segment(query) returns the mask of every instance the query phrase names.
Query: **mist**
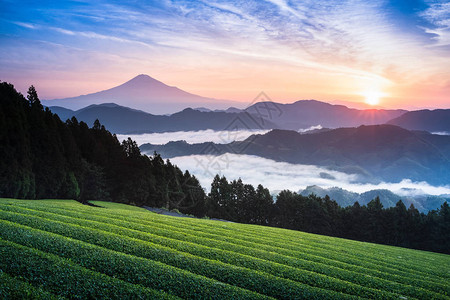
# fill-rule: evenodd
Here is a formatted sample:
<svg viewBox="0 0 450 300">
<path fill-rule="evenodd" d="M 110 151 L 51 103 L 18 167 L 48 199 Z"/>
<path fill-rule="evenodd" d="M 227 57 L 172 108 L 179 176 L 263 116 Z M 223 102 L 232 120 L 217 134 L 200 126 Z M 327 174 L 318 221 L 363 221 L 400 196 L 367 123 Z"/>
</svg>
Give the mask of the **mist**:
<svg viewBox="0 0 450 300">
<path fill-rule="evenodd" d="M 450 186 L 433 186 L 425 182 L 413 182 L 406 178 L 399 182 L 394 183 L 388 182 L 384 182 L 377 184 L 360 183 L 359 176 L 330 170 L 325 168 L 311 165 L 302 165 L 279 162 L 272 160 L 255 156 L 231 154 L 228 153 L 220 156 L 198 155 L 177 157 L 169 159 L 183 170 L 187 169 L 198 178 L 202 186 L 209 191 L 212 180 L 216 174 L 223 175 L 229 180 L 241 178 L 244 183 L 248 183 L 256 186 L 261 184 L 272 192 L 287 189 L 294 191 L 302 190 L 308 186 L 315 185 L 325 188 L 337 187 L 345 189 L 353 192 L 360 193 L 376 189 L 387 189 L 400 196 L 429 195 L 437 195 L 450 194 Z"/>
<path fill-rule="evenodd" d="M 194 143 L 213 142 L 219 144 L 226 144 L 235 141 L 242 141 L 254 134 L 265 134 L 271 130 L 247 130 L 225 131 L 216 131 L 207 129 L 209 130 L 193 131 L 182 131 L 158 133 L 151 133 L 130 135 L 116 134 L 119 141 L 125 140 L 129 137 L 136 142 L 139 146 L 143 144 L 148 143 L 160 145 L 165 144 L 171 141 L 175 141 L 184 140 L 188 143 Z"/>
<path fill-rule="evenodd" d="M 139 146 L 146 143 L 150 143 L 156 145 L 162 145 L 172 141 L 186 140 L 186 142 L 191 144 L 196 143 L 213 142 L 219 144 L 225 144 L 237 141 L 242 141 L 254 134 L 264 134 L 272 130 L 244 130 L 222 131 L 218 131 L 207 129 L 208 130 L 192 131 L 181 131 L 157 133 L 133 134 L 118 134 L 116 135 L 119 141 L 126 140 L 129 136 L 132 140 L 136 141 Z M 324 128 L 320 125 L 316 125 L 305 129 L 300 129 L 296 132 L 305 133 L 309 131 L 318 130 Z"/>
<path fill-rule="evenodd" d="M 303 133 L 314 130 L 319 130 L 324 128 L 319 124 L 319 125 L 308 127 L 310 128 L 303 129 L 299 129 L 298 131 L 299 133 Z"/>
</svg>

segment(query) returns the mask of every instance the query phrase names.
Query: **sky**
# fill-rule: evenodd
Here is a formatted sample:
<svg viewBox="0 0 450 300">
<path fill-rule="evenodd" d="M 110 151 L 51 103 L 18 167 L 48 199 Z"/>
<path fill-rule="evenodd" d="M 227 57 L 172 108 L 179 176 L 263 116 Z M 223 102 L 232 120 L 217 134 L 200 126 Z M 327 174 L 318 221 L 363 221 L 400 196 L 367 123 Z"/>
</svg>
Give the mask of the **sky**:
<svg viewBox="0 0 450 300">
<path fill-rule="evenodd" d="M 116 86 L 140 74 L 147 74 L 167 84 L 202 96 L 250 103 L 262 90 L 273 100 L 286 103 L 302 99 L 313 99 L 331 102 L 348 101 L 374 104 L 389 108 L 450 108 L 450 2 L 439 0 L 338 0 L 320 1 L 316 0 L 190 1 L 169 0 L 151 1 L 55 1 L 51 0 L 31 1 L 0 0 L 0 80 L 10 82 L 23 92 L 33 83 L 42 99 L 71 97 L 95 92 Z"/>
</svg>

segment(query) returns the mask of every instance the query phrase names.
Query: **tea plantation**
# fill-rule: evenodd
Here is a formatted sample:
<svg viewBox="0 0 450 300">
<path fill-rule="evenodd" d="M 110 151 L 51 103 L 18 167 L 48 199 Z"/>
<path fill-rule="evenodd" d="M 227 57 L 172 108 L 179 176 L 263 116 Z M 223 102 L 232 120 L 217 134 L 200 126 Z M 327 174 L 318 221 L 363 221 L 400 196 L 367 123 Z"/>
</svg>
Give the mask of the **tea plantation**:
<svg viewBox="0 0 450 300">
<path fill-rule="evenodd" d="M 441 254 L 359 242 L 275 228 L 190 218 L 178 218 L 160 215 L 140 208 L 114 203 L 94 202 L 99 208 L 65 200 L 24 200 L 0 199 L 0 299 L 26 298 L 31 299 L 285 299 L 348 299 L 352 298 L 385 299 L 450 299 L 450 256 Z"/>
</svg>

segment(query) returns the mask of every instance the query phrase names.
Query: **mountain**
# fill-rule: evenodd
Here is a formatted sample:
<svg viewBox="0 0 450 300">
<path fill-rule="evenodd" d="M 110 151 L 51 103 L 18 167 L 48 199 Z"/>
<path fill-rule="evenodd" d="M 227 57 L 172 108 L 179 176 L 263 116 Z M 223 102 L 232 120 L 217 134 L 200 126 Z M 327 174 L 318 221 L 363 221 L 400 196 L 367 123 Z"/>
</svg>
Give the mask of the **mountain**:
<svg viewBox="0 0 450 300">
<path fill-rule="evenodd" d="M 367 205 L 372 200 L 378 196 L 381 202 L 385 208 L 390 207 L 394 207 L 396 203 L 401 199 L 407 208 L 412 204 L 420 211 L 425 212 L 435 209 L 441 206 L 445 201 L 450 202 L 450 197 L 447 195 L 436 196 L 426 195 L 400 196 L 388 190 L 384 189 L 371 190 L 360 194 L 336 187 L 325 189 L 315 185 L 313 186 L 309 186 L 303 190 L 299 191 L 299 194 L 306 196 L 313 194 L 322 198 L 328 195 L 331 199 L 336 201 L 340 206 L 344 207 L 353 205 L 357 200 L 360 205 Z"/>
<path fill-rule="evenodd" d="M 276 128 L 276 125 L 267 120 L 264 125 L 256 123 L 254 118 L 248 113 L 243 112 L 239 113 L 215 112 L 203 112 L 188 108 L 168 116 L 166 115 L 153 115 L 146 112 L 125 107 L 112 103 L 105 103 L 98 105 L 91 105 L 82 109 L 75 111 L 59 107 L 50 107 L 51 111 L 58 114 L 63 121 L 75 116 L 79 121 L 83 121 L 91 126 L 97 118 L 98 120 L 112 132 L 125 134 L 179 131 L 195 131 L 207 129 L 218 130 L 257 129 L 269 129 Z"/>
<path fill-rule="evenodd" d="M 254 104 L 247 108 L 246 111 L 258 116 L 262 119 L 269 120 L 277 124 L 279 128 L 297 130 L 319 125 L 330 128 L 349 127 L 354 127 L 362 125 L 370 125 L 383 124 L 392 119 L 402 115 L 407 111 L 401 110 L 369 109 L 365 110 L 352 109 L 342 105 L 336 105 L 314 100 L 302 100 L 289 104 L 283 104 L 270 101 L 260 102 Z"/>
<path fill-rule="evenodd" d="M 216 109 L 214 110 L 203 107 L 194 108 L 194 110 L 197 110 L 203 112 L 221 112 L 234 113 L 238 113 L 244 111 L 241 109 L 239 109 L 235 107 L 230 107 L 226 109 Z"/>
<path fill-rule="evenodd" d="M 200 107 L 196 109 L 206 113 L 210 110 L 217 112 L 239 113 L 240 109 L 231 106 L 240 106 L 243 103 L 207 98 L 186 92 L 176 87 L 170 86 L 147 75 L 141 74 L 119 86 L 106 90 L 76 97 L 41 101 L 43 105 L 51 107 L 57 106 L 68 109 L 77 110 L 94 104 L 113 103 L 123 106 L 137 109 L 154 114 L 170 114 L 184 109 L 188 107 Z M 296 130 L 318 125 L 331 128 L 348 127 L 367 125 L 382 124 L 399 116 L 407 111 L 401 110 L 368 109 L 364 110 L 352 109 L 342 105 L 334 105 L 314 100 L 302 100 L 289 104 L 284 104 L 273 102 L 258 102 L 248 107 L 246 111 L 252 114 L 258 115 L 262 122 L 267 121 L 276 124 L 276 128 L 291 129 Z"/>
<path fill-rule="evenodd" d="M 297 164 L 316 165 L 351 174 L 359 174 L 360 180 L 377 182 L 381 181 L 396 182 L 406 178 L 416 181 L 426 181 L 432 184 L 448 184 L 450 180 L 450 136 L 437 136 L 422 132 L 415 132 L 391 125 L 373 125 L 354 128 L 342 128 L 309 134 L 301 134 L 295 131 L 279 130 L 273 130 L 263 135 L 252 135 L 244 141 L 231 143 L 226 145 L 207 143 L 190 145 L 182 142 L 170 143 L 163 145 L 157 145 L 145 144 L 140 147 L 142 151 L 151 152 L 155 151 L 168 158 L 182 155 L 205 154 L 205 149 L 214 150 L 209 153 L 218 155 L 227 152 L 260 156 L 265 158 Z"/>
<path fill-rule="evenodd" d="M 215 130 L 237 129 L 236 126 L 241 129 L 290 129 L 301 130 L 314 127 L 328 127 L 332 128 L 346 126 L 358 126 L 362 124 L 383 123 L 388 119 L 405 111 L 372 110 L 366 111 L 351 109 L 344 106 L 333 105 L 313 100 L 302 100 L 291 104 L 283 104 L 272 102 L 262 102 L 254 104 L 245 110 L 241 110 L 233 107 L 223 110 L 212 110 L 202 107 L 193 109 L 187 108 L 171 115 L 156 115 L 152 114 L 113 103 L 94 104 L 78 110 L 71 110 L 67 108 L 58 106 L 50 106 L 51 110 L 65 120 L 74 116 L 79 120 L 91 124 L 98 118 L 102 124 L 106 125 L 113 133 L 135 133 L 158 132 L 214 129 Z"/>
<path fill-rule="evenodd" d="M 60 119 L 64 121 L 68 119 L 72 118 L 72 116 L 75 116 L 76 112 L 76 111 L 62 107 L 57 106 L 53 106 L 48 108 L 54 113 L 58 115 Z"/>
<path fill-rule="evenodd" d="M 164 114 L 176 112 L 188 107 L 204 106 L 208 105 L 215 108 L 225 108 L 239 103 L 231 101 L 214 99 L 203 97 L 186 92 L 176 87 L 170 86 L 147 75 L 141 74 L 119 86 L 106 90 L 90 94 L 69 98 L 49 100 L 41 101 L 44 106 L 59 106 L 75 110 L 94 104 L 110 103 L 113 102 L 123 106 L 131 107 L 155 114 Z"/>
<path fill-rule="evenodd" d="M 431 132 L 445 132 L 450 134 L 450 109 L 439 109 L 435 110 L 424 110 L 414 111 L 408 112 L 402 115 L 387 122 L 389 124 L 395 125 L 411 130 L 423 130 Z"/>
<path fill-rule="evenodd" d="M 340 206 L 345 207 L 353 205 L 358 200 L 359 194 L 354 192 L 349 191 L 341 188 L 335 187 L 330 188 L 326 189 L 320 187 L 316 185 L 312 185 L 314 186 L 309 186 L 304 189 L 299 191 L 299 194 L 306 196 L 313 194 L 319 197 L 324 197 L 327 195 L 333 200 L 335 200 Z M 384 198 L 379 200 L 384 201 Z"/>
</svg>

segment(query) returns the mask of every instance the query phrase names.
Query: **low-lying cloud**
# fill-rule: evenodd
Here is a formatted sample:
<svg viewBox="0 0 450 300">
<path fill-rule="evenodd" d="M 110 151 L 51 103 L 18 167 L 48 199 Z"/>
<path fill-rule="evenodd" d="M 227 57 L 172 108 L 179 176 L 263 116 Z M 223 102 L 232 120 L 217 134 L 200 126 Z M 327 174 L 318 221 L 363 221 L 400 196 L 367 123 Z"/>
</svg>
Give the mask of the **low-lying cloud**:
<svg viewBox="0 0 450 300">
<path fill-rule="evenodd" d="M 303 129 L 299 129 L 298 131 L 299 133 L 303 133 L 314 130 L 319 130 L 323 128 L 320 124 L 319 125 L 308 127 L 310 128 Z"/>
<path fill-rule="evenodd" d="M 127 139 L 129 137 L 135 141 L 136 141 L 139 146 L 146 143 L 156 144 L 158 145 L 165 144 L 171 141 L 185 140 L 188 143 L 195 143 L 212 142 L 222 144 L 230 143 L 234 141 L 242 141 L 254 134 L 264 134 L 271 130 L 247 130 L 225 131 L 203 130 L 198 131 L 182 131 L 158 133 L 152 133 L 129 135 L 118 134 L 117 137 L 120 141 Z"/>
<path fill-rule="evenodd" d="M 432 134 L 439 135 L 450 135 L 450 132 L 440 131 L 442 132 L 432 132 Z"/>
<path fill-rule="evenodd" d="M 409 196 L 426 194 L 433 195 L 437 195 L 450 194 L 450 186 L 433 186 L 425 182 L 413 182 L 409 179 L 405 179 L 400 182 L 394 183 L 384 182 L 377 184 L 360 183 L 357 175 L 351 175 L 336 171 L 329 170 L 325 168 L 311 165 L 301 165 L 282 162 L 277 162 L 269 159 L 248 155 L 226 154 L 219 156 L 199 155 L 176 157 L 170 160 L 182 169 L 187 169 L 198 178 L 203 187 L 209 190 L 213 178 L 216 174 L 223 175 L 229 180 L 241 178 L 244 183 L 248 183 L 256 186 L 261 184 L 272 192 L 287 189 L 294 191 L 302 190 L 308 186 L 315 185 L 325 188 L 338 187 L 358 193 L 362 193 L 368 191 L 376 189 L 387 189 L 401 196 Z"/>
</svg>

